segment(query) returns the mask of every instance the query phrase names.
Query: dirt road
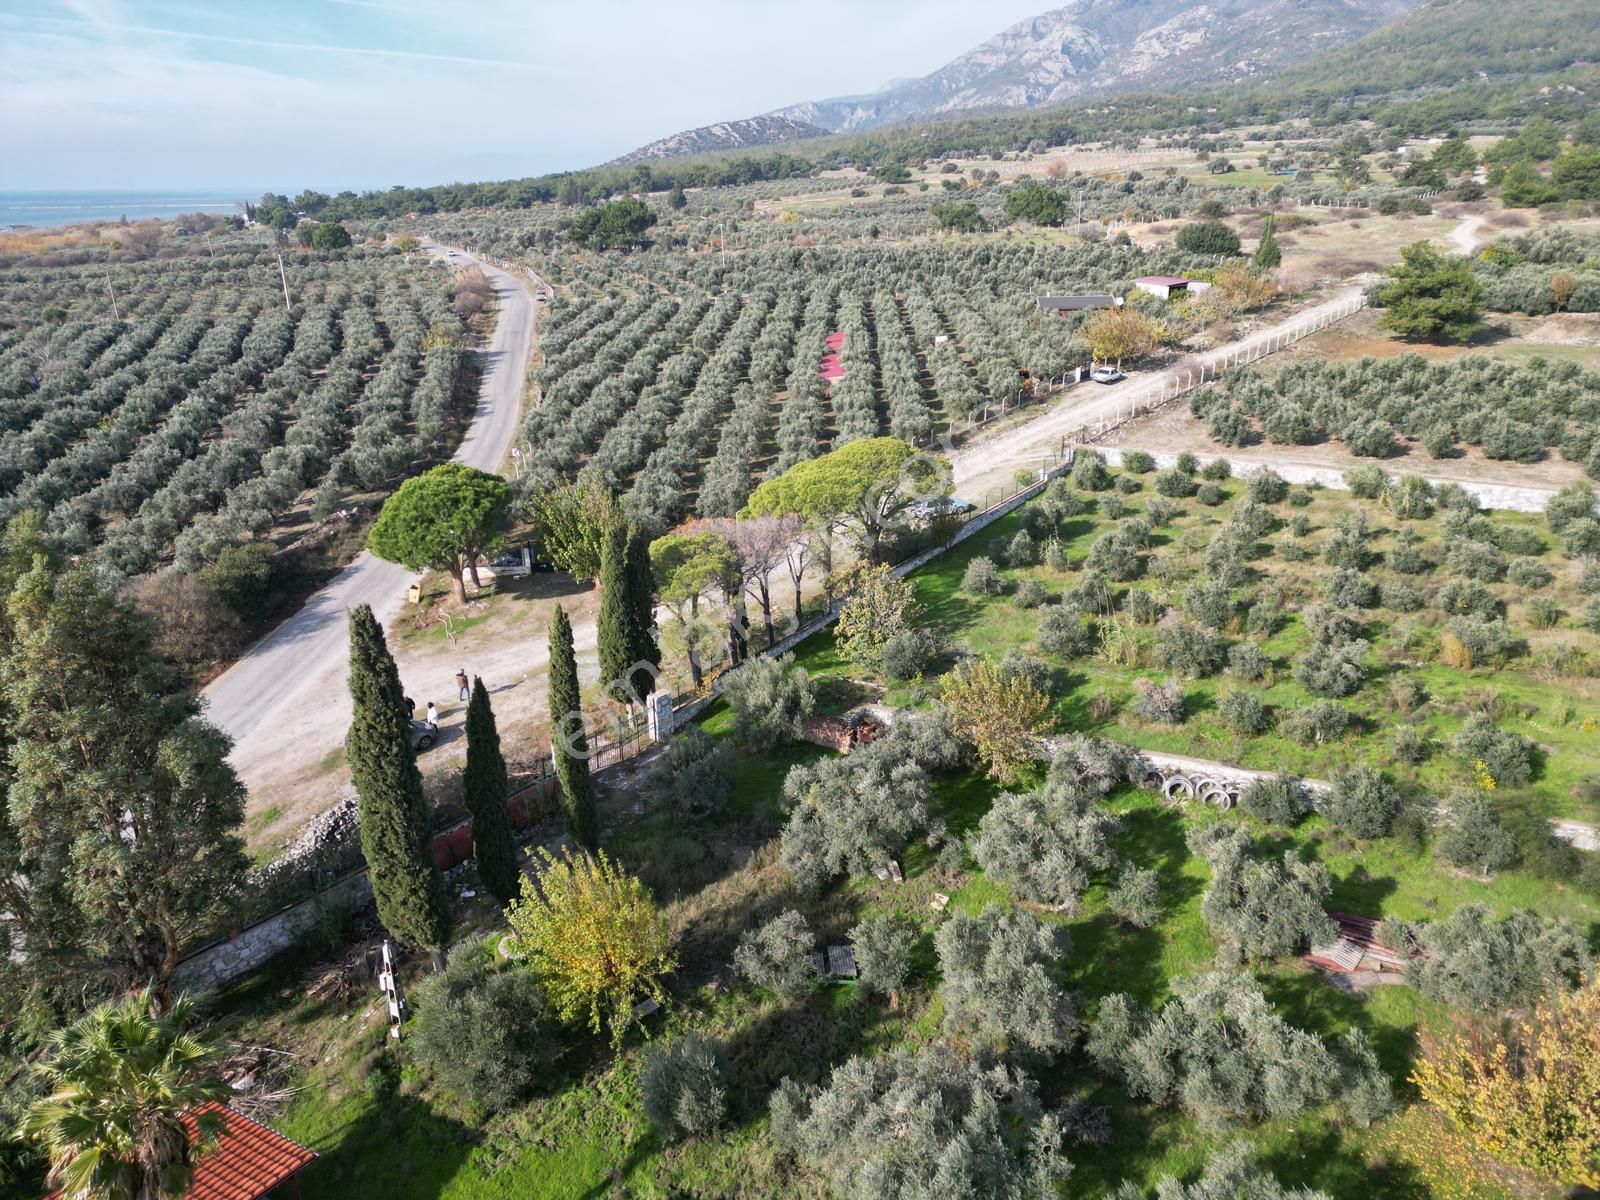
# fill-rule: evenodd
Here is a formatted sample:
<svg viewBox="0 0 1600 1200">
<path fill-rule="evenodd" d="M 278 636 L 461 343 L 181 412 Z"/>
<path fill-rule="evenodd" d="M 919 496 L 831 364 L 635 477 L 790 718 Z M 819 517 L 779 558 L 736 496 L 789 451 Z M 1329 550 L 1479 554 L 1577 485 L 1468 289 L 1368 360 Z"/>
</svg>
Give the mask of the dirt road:
<svg viewBox="0 0 1600 1200">
<path fill-rule="evenodd" d="M 208 718 L 234 739 L 233 765 L 252 792 L 296 769 L 322 761 L 338 749 L 350 716 L 346 613 L 353 607 L 366 602 L 385 625 L 401 610 L 407 586 L 418 577 L 404 568 L 364 553 L 294 615 L 256 644 L 204 690 Z M 532 296 L 514 276 L 464 254 L 429 246 L 429 250 L 454 265 L 478 265 L 495 285 L 498 315 L 492 339 L 481 352 L 483 371 L 478 406 L 454 459 L 482 470 L 497 471 L 506 458 L 519 425 L 524 387 L 535 338 Z M 252 811 L 272 801 L 271 796 L 251 795 Z"/>
<path fill-rule="evenodd" d="M 986 490 L 1011 483 L 1016 470 L 1053 460 L 1064 438 L 1083 428 L 1112 423 L 1136 401 L 1164 386 L 1175 389 L 1203 366 L 1209 373 L 1227 362 L 1249 358 L 1258 349 L 1265 354 L 1297 330 L 1329 319 L 1347 310 L 1359 299 L 1363 289 L 1353 286 L 1341 290 L 1330 299 L 1232 343 L 1196 355 L 1169 372 L 1135 376 L 1109 387 L 1088 382 L 1080 383 L 1022 425 L 973 444 L 955 453 L 952 460 L 957 495 L 980 503 Z"/>
<path fill-rule="evenodd" d="M 1450 241 L 1457 254 L 1469 257 L 1475 250 L 1479 242 L 1478 232 L 1485 222 L 1485 218 L 1481 214 L 1464 217 L 1461 222 L 1450 234 Z"/>
</svg>

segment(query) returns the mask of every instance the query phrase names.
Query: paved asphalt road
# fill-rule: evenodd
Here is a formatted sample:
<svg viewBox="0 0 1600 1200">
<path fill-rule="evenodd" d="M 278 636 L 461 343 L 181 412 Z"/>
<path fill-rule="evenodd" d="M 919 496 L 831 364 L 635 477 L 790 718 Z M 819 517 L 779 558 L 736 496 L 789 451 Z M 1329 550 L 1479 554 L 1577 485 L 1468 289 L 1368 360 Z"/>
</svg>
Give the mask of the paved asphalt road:
<svg viewBox="0 0 1600 1200">
<path fill-rule="evenodd" d="M 248 786 L 279 749 L 308 738 L 312 744 L 336 747 L 348 720 L 347 667 L 347 611 L 366 602 L 385 626 L 401 610 L 407 586 L 419 576 L 365 552 L 295 614 L 250 649 L 204 690 L 209 719 L 235 740 L 233 760 Z M 477 264 L 495 284 L 499 312 L 491 341 L 483 354 L 483 373 L 477 410 L 454 459 L 489 472 L 501 468 L 519 428 L 523 390 L 534 342 L 532 296 L 513 276 L 457 250 L 453 253 L 430 245 L 425 248 L 454 265 Z"/>
</svg>

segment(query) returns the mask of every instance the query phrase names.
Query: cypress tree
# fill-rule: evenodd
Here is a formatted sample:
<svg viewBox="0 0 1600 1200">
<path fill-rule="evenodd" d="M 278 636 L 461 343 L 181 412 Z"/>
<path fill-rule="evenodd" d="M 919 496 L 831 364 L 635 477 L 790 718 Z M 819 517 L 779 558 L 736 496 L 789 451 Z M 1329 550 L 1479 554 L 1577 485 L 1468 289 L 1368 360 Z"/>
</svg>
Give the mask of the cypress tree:
<svg viewBox="0 0 1600 1200">
<path fill-rule="evenodd" d="M 1253 257 L 1253 262 L 1256 267 L 1263 270 L 1273 270 L 1281 264 L 1282 254 L 1275 237 L 1275 219 L 1268 215 L 1259 245 Z"/>
<path fill-rule="evenodd" d="M 355 708 L 346 744 L 348 760 L 359 799 L 360 837 L 380 921 L 399 942 L 432 950 L 437 966 L 450 929 L 445 892 L 428 848 L 428 817 L 397 669 L 370 606 L 363 604 L 350 611 L 350 688 Z"/>
<path fill-rule="evenodd" d="M 474 850 L 482 883 L 504 905 L 519 897 L 521 878 L 507 804 L 509 792 L 508 774 L 488 693 L 480 677 L 475 677 L 466 717 L 467 756 L 463 780 L 465 803 L 471 815 Z"/>
<path fill-rule="evenodd" d="M 649 555 L 649 540 L 637 527 L 628 529 L 626 573 L 630 664 L 647 663 L 659 669 L 662 657 L 655 633 L 655 583 Z M 634 683 L 640 694 L 648 696 L 656 689 L 656 671 L 640 671 Z"/>
<path fill-rule="evenodd" d="M 549 632 L 549 710 L 552 729 L 553 759 L 562 793 L 569 833 L 580 846 L 591 852 L 598 850 L 598 827 L 593 788 L 587 760 L 588 745 L 583 723 L 572 630 L 564 609 L 557 604 Z"/>
<path fill-rule="evenodd" d="M 600 675 L 608 694 L 619 703 L 633 703 L 628 672 L 633 663 L 632 613 L 628 585 L 628 531 L 618 522 L 605 531 L 602 545 L 600 583 L 601 601 L 597 624 L 597 634 Z"/>
</svg>

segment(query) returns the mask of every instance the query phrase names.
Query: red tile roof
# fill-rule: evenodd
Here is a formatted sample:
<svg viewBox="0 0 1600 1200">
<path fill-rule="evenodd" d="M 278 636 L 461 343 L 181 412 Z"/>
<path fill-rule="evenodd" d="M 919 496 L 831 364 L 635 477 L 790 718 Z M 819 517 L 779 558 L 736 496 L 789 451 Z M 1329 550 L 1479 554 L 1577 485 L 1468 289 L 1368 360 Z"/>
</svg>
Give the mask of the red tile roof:
<svg viewBox="0 0 1600 1200">
<path fill-rule="evenodd" d="M 1137 278 L 1134 282 L 1155 285 L 1175 286 L 1187 284 L 1191 281 L 1183 277 L 1171 276 L 1149 276 Z"/>
<path fill-rule="evenodd" d="M 193 1181 L 184 1200 L 257 1200 L 295 1175 L 317 1157 L 315 1153 L 223 1105 L 208 1102 L 182 1119 L 191 1139 L 196 1136 L 196 1113 L 217 1113 L 223 1118 L 224 1130 L 213 1149 L 201 1157 L 195 1168 Z M 59 1200 L 61 1193 L 57 1190 L 46 1200 Z"/>
</svg>

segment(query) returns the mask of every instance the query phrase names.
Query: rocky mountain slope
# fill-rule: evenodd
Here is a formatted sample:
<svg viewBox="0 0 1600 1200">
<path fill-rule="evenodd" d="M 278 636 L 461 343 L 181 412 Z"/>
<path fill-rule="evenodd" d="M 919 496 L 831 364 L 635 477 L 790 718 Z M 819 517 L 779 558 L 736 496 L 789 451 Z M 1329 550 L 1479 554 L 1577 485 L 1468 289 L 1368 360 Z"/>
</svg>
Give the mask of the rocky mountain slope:
<svg viewBox="0 0 1600 1200">
<path fill-rule="evenodd" d="M 648 144 L 613 161 L 623 164 L 724 150 L 775 144 L 819 135 L 827 131 L 786 114 L 773 113 L 745 119 L 718 123 L 675 134 Z"/>
<path fill-rule="evenodd" d="M 880 125 L 979 110 L 1029 108 L 1127 91 L 1173 91 L 1264 76 L 1352 41 L 1417 7 L 1423 0 L 1080 0 L 1017 23 L 927 76 L 890 81 L 868 94 L 799 103 L 747 120 L 714 125 L 663 139 L 617 160 L 623 162 L 755 145 L 825 132 L 857 131 Z"/>
</svg>

